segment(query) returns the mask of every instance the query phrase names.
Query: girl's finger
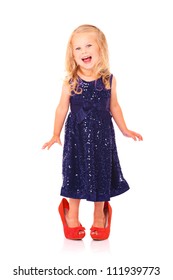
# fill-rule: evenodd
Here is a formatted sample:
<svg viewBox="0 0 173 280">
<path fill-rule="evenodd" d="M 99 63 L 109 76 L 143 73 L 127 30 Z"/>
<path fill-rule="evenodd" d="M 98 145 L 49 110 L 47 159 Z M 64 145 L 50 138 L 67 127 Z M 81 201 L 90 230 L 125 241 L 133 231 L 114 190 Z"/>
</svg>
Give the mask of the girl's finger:
<svg viewBox="0 0 173 280">
<path fill-rule="evenodd" d="M 143 139 L 141 135 L 138 135 L 138 139 L 142 141 Z"/>
<path fill-rule="evenodd" d="M 47 143 L 45 143 L 42 147 L 42 149 L 45 149 L 47 147 Z"/>
</svg>

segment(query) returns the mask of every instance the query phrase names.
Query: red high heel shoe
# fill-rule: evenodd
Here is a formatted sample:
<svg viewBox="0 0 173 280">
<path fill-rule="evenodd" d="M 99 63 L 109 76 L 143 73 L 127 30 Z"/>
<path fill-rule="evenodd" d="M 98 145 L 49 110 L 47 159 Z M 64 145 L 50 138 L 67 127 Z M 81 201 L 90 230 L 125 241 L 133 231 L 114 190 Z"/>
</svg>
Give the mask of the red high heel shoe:
<svg viewBox="0 0 173 280">
<path fill-rule="evenodd" d="M 109 202 L 106 201 L 104 204 L 104 211 L 106 220 L 105 225 L 105 227 L 103 228 L 96 227 L 92 226 L 90 229 L 90 236 L 91 236 L 93 240 L 104 240 L 108 238 L 110 234 L 110 230 L 112 214 L 112 209 L 109 203 Z"/>
<path fill-rule="evenodd" d="M 60 216 L 62 221 L 64 232 L 64 234 L 67 239 L 80 240 L 84 238 L 85 234 L 85 229 L 80 223 L 80 226 L 76 227 L 68 227 L 66 220 L 65 215 L 69 210 L 69 205 L 68 201 L 64 198 L 63 198 L 58 208 Z"/>
</svg>

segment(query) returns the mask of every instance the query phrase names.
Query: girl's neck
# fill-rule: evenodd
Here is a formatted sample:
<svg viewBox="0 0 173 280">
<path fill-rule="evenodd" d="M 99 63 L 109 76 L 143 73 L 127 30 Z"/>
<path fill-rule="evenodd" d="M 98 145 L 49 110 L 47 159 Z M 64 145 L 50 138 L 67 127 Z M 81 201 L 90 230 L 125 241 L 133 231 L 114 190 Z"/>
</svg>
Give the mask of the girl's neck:
<svg viewBox="0 0 173 280">
<path fill-rule="evenodd" d="M 77 72 L 78 76 L 82 79 L 87 81 L 91 81 L 96 79 L 98 78 L 93 70 L 83 70 L 79 69 Z"/>
</svg>

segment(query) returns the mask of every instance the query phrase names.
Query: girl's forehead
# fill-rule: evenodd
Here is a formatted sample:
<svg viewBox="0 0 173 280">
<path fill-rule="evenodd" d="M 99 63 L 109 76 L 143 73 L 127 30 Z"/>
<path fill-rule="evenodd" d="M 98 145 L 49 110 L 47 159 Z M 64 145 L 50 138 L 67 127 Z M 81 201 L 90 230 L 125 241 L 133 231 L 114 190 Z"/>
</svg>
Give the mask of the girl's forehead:
<svg viewBox="0 0 173 280">
<path fill-rule="evenodd" d="M 87 43 L 92 41 L 96 41 L 96 33 L 92 32 L 85 32 L 81 33 L 78 33 L 73 35 L 72 40 L 72 45 Z"/>
</svg>

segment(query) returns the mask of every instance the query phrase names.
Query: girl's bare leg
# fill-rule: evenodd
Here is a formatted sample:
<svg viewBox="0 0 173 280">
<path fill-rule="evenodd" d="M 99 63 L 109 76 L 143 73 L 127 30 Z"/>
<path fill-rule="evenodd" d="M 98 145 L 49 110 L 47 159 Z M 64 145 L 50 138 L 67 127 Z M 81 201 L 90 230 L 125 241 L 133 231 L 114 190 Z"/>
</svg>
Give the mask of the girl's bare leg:
<svg viewBox="0 0 173 280">
<path fill-rule="evenodd" d="M 69 227 L 78 227 L 80 225 L 79 218 L 79 209 L 80 199 L 74 199 L 70 198 L 69 201 L 69 210 L 67 214 L 66 215 L 66 220 Z"/>
<path fill-rule="evenodd" d="M 94 205 L 94 219 L 93 226 L 95 227 L 104 228 L 105 226 L 105 221 L 104 206 L 104 202 L 95 202 Z"/>
</svg>

